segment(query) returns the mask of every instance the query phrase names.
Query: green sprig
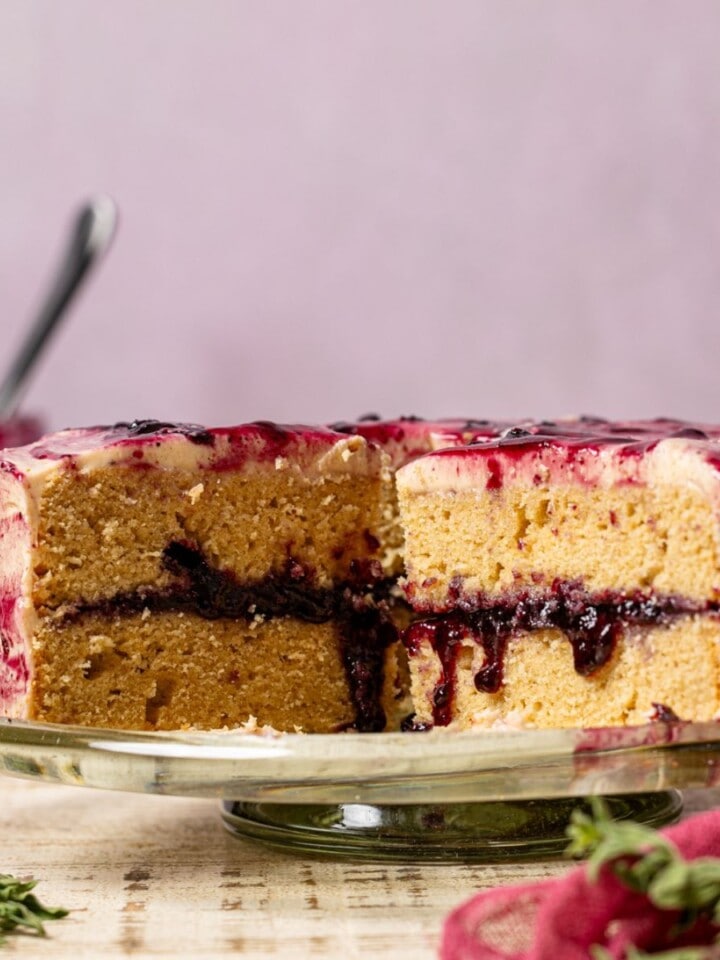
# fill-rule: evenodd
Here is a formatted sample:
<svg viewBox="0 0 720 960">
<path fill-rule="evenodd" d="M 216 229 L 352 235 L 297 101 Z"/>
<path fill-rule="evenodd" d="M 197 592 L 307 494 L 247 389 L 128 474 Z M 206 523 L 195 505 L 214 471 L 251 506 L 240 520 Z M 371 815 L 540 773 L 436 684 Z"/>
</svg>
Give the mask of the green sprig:
<svg viewBox="0 0 720 960">
<path fill-rule="evenodd" d="M 720 859 L 708 857 L 686 862 L 674 845 L 654 829 L 629 821 L 613 821 L 606 804 L 597 797 L 591 800 L 591 815 L 576 809 L 567 832 L 571 842 L 567 850 L 568 855 L 588 857 L 588 876 L 595 882 L 602 867 L 607 864 L 622 883 L 634 892 L 644 894 L 657 909 L 678 912 L 679 918 L 675 933 L 687 930 L 701 915 L 720 926 Z M 654 960 L 704 960 L 710 956 L 720 957 L 717 941 L 715 947 L 686 947 L 653 954 Z M 595 945 L 590 952 L 594 960 L 605 960 L 610 956 L 603 946 Z M 632 947 L 627 952 L 627 960 L 645 960 L 649 955 Z"/>
<path fill-rule="evenodd" d="M 62 908 L 45 907 L 32 892 L 37 884 L 34 880 L 22 881 L 11 875 L 0 874 L 0 944 L 7 942 L 4 934 L 16 930 L 19 926 L 28 929 L 38 936 L 46 936 L 44 921 L 60 919 L 67 915 L 68 911 Z"/>
</svg>

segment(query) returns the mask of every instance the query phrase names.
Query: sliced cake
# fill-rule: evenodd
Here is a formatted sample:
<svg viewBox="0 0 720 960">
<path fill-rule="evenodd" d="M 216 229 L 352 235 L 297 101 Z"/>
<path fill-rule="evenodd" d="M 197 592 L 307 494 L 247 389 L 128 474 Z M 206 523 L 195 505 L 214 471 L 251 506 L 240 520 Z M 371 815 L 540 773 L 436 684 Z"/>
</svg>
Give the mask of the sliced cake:
<svg viewBox="0 0 720 960">
<path fill-rule="evenodd" d="M 401 468 L 397 475 L 401 522 L 405 532 L 406 596 L 419 619 L 406 632 L 416 727 L 515 724 L 531 726 L 595 726 L 642 723 L 657 714 L 706 721 L 720 713 L 720 430 L 668 420 L 616 424 L 589 418 L 555 423 L 529 423 L 469 445 L 432 452 Z"/>
<path fill-rule="evenodd" d="M 653 716 L 705 720 L 720 714 L 720 550 L 720 429 L 666 420 L 617 424 L 590 418 L 512 425 L 482 420 L 366 419 L 325 429 L 257 423 L 219 429 L 145 421 L 61 433 L 0 455 L 0 709 L 6 715 L 57 722 L 139 729 L 234 727 L 254 719 L 284 731 L 392 730 L 410 713 L 409 726 L 590 726 L 641 723 Z"/>
</svg>

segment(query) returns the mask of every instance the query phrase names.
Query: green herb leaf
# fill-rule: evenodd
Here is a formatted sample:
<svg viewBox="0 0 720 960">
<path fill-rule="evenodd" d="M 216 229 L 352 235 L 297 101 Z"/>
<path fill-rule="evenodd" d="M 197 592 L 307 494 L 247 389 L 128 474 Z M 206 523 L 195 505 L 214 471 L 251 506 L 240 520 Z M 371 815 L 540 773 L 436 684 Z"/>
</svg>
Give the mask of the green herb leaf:
<svg viewBox="0 0 720 960">
<path fill-rule="evenodd" d="M 655 905 L 663 909 L 689 910 L 695 912 L 710 908 L 714 911 L 720 900 L 720 861 L 710 858 L 699 859 L 689 862 L 682 861 L 679 857 L 668 864 L 651 878 L 647 887 L 648 897 Z"/>
<path fill-rule="evenodd" d="M 33 892 L 37 881 L 21 881 L 11 875 L 0 874 L 0 944 L 5 943 L 6 939 L 3 934 L 14 930 L 19 927 L 27 928 L 39 936 L 46 936 L 43 921 L 59 919 L 67 915 L 68 911 L 62 908 L 52 908 L 42 905 Z"/>
<path fill-rule="evenodd" d="M 689 930 L 699 917 L 704 916 L 720 927 L 720 859 L 708 857 L 685 862 L 676 847 L 655 830 L 630 821 L 613 822 L 605 802 L 595 798 L 591 802 L 591 815 L 578 810 L 573 814 L 568 832 L 571 842 L 567 852 L 575 856 L 580 855 L 588 858 L 588 876 L 595 881 L 602 866 L 607 865 L 622 883 L 633 891 L 644 895 L 656 909 L 677 912 L 674 934 Z M 633 947 L 628 948 L 627 960 L 700 960 L 720 957 L 720 942 L 716 939 L 714 945 L 678 948 L 650 955 Z M 590 950 L 593 960 L 608 960 L 610 954 L 602 944 L 596 944 Z"/>
<path fill-rule="evenodd" d="M 566 852 L 573 856 L 583 856 L 588 858 L 588 872 L 591 879 L 596 880 L 602 866 L 607 863 L 622 864 L 624 858 L 636 858 L 644 854 L 652 854 L 652 858 L 644 867 L 632 873 L 626 870 L 627 885 L 643 893 L 647 887 L 647 878 L 643 875 L 643 871 L 653 870 L 672 859 L 676 849 L 668 841 L 653 829 L 631 821 L 612 821 L 606 804 L 599 798 L 591 798 L 592 815 L 577 810 L 573 812 L 568 832 L 571 842 Z"/>
</svg>

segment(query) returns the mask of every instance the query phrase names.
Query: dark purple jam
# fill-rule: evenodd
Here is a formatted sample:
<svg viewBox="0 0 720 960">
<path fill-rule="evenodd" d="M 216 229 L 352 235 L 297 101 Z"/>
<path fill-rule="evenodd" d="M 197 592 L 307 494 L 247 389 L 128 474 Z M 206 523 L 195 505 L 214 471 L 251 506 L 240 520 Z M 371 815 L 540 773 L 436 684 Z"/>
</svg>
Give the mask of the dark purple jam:
<svg viewBox="0 0 720 960">
<path fill-rule="evenodd" d="M 356 714 L 354 729 L 360 732 L 376 732 L 384 730 L 386 718 L 381 702 L 384 677 L 385 650 L 397 639 L 397 630 L 387 615 L 378 607 L 359 606 L 354 610 L 352 600 L 339 612 L 337 629 L 340 640 L 342 658 Z"/>
<path fill-rule="evenodd" d="M 22 479 L 23 473 L 15 464 L 9 461 L 0 459 L 0 471 L 7 473 L 15 479 Z"/>
<path fill-rule="evenodd" d="M 669 438 L 681 438 L 694 439 L 706 441 L 710 439 L 707 433 L 702 430 L 692 427 L 685 427 L 669 434 Z"/>
<path fill-rule="evenodd" d="M 240 583 L 231 572 L 213 567 L 194 543 L 174 541 L 164 550 L 163 565 L 178 579 L 163 591 L 136 591 L 119 595 L 98 604 L 78 604 L 65 618 L 71 620 L 93 611 L 124 615 L 149 611 L 186 611 L 210 620 L 217 619 L 253 620 L 257 616 L 268 618 L 293 617 L 309 623 L 334 622 L 356 716 L 354 727 L 362 733 L 384 730 L 386 720 L 380 701 L 384 678 L 384 652 L 397 638 L 397 632 L 387 612 L 387 598 L 391 584 L 383 578 L 381 566 L 373 561 L 351 564 L 351 579 L 328 590 L 315 585 L 312 572 L 289 556 L 282 572 L 267 574 L 263 579 L 248 583 Z"/>
<path fill-rule="evenodd" d="M 512 427 L 502 432 L 501 439 L 509 439 L 513 440 L 532 436 L 531 432 L 522 427 L 516 426 L 517 427 Z M 550 421 L 540 421 L 542 422 L 538 425 L 543 428 L 556 426 Z"/>
<path fill-rule="evenodd" d="M 677 617 L 711 609 L 707 604 L 699 604 L 673 596 L 620 595 L 612 593 L 590 594 L 579 583 L 557 582 L 550 590 L 519 595 L 502 602 L 477 600 L 472 604 L 458 595 L 458 608 L 451 612 L 415 622 L 405 631 L 404 642 L 410 656 L 416 655 L 423 643 L 429 643 L 440 661 L 441 672 L 433 694 L 433 721 L 435 726 L 445 726 L 451 721 L 457 680 L 457 660 L 465 641 L 469 639 L 483 648 L 485 662 L 474 678 L 476 690 L 487 693 L 497 693 L 503 684 L 505 652 L 509 639 L 534 630 L 554 628 L 563 632 L 571 645 L 575 670 L 582 676 L 590 676 L 608 663 L 625 626 L 667 625 Z"/>
<path fill-rule="evenodd" d="M 401 732 L 425 732 L 432 729 L 432 725 L 418 721 L 415 714 L 413 713 L 403 719 L 400 725 Z"/>
<path fill-rule="evenodd" d="M 670 723 L 681 722 L 681 720 L 672 708 L 662 703 L 652 702 L 653 712 L 650 718 L 651 722 L 659 722 Z"/>
<path fill-rule="evenodd" d="M 579 421 L 588 426 L 600 426 L 605 427 L 609 422 L 607 419 L 593 415 L 584 414 L 579 417 Z"/>
<path fill-rule="evenodd" d="M 115 434 L 121 434 L 125 437 L 130 438 L 145 436 L 164 436 L 170 434 L 178 434 L 184 436 L 192 442 L 201 445 L 214 445 L 214 435 L 206 428 L 200 425 L 183 423 L 163 422 L 152 419 L 137 419 L 130 422 L 118 422 L 109 429 Z"/>
<path fill-rule="evenodd" d="M 484 419 L 474 419 L 467 419 L 462 423 L 460 428 L 462 432 L 471 432 L 475 430 L 484 430 L 488 428 L 492 429 L 492 425 L 491 421 Z"/>
<path fill-rule="evenodd" d="M 295 434 L 293 430 L 272 421 L 260 420 L 251 422 L 250 426 L 254 427 L 268 445 L 272 446 L 277 453 L 289 444 Z"/>
<path fill-rule="evenodd" d="M 207 619 L 227 618 L 252 620 L 254 616 L 272 617 L 295 616 L 307 622 L 322 623 L 330 619 L 335 614 L 336 600 L 333 592 L 312 587 L 311 574 L 290 557 L 282 573 L 269 573 L 259 582 L 241 584 L 230 572 L 214 568 L 194 544 L 174 541 L 164 550 L 163 565 L 180 580 L 173 591 L 172 602 L 176 608 L 180 603 L 193 612 Z"/>
</svg>

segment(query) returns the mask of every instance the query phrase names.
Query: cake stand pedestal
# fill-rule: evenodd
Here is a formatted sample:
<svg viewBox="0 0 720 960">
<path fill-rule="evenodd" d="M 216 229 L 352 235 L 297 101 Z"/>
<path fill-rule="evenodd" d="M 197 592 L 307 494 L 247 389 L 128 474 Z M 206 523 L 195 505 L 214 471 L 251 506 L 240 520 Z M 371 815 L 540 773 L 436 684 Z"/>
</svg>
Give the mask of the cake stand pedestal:
<svg viewBox="0 0 720 960">
<path fill-rule="evenodd" d="M 225 825 L 234 835 L 292 852 L 353 860 L 451 863 L 516 861 L 553 858 L 562 855 L 569 842 L 566 831 L 573 809 L 588 809 L 587 801 L 577 798 L 559 798 L 465 803 L 385 805 L 365 803 L 311 804 L 223 801 L 222 814 Z M 613 819 L 631 819 L 649 826 L 657 827 L 676 821 L 682 810 L 681 796 L 676 790 L 604 797 Z"/>
</svg>

